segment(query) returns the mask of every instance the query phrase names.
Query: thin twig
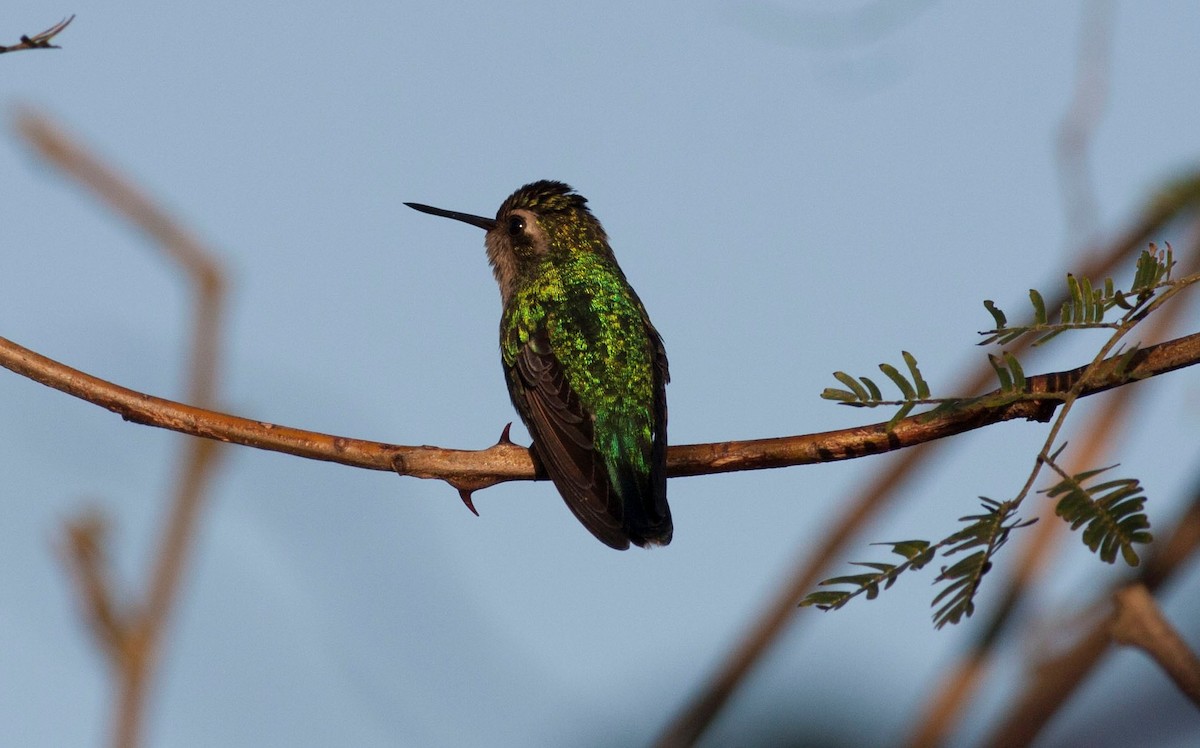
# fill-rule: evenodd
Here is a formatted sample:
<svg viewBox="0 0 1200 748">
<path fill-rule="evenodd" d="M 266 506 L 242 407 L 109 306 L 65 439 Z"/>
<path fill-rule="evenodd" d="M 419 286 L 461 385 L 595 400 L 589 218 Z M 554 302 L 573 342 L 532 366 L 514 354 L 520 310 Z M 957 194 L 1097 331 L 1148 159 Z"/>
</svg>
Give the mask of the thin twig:
<svg viewBox="0 0 1200 748">
<path fill-rule="evenodd" d="M 68 521 L 63 551 L 64 561 L 72 573 L 76 586 L 76 590 L 94 635 L 111 662 L 116 662 L 126 639 L 127 625 L 120 619 L 119 606 L 114 602 L 115 592 L 109 575 L 110 569 L 105 553 L 107 537 L 105 518 L 94 510 Z"/>
<path fill-rule="evenodd" d="M 0 45 L 0 54 L 33 49 L 59 49 L 59 45 L 54 45 L 49 42 L 67 27 L 74 19 L 76 15 L 73 14 L 48 29 L 32 36 L 22 35 L 18 44 L 8 46 Z"/>
</svg>

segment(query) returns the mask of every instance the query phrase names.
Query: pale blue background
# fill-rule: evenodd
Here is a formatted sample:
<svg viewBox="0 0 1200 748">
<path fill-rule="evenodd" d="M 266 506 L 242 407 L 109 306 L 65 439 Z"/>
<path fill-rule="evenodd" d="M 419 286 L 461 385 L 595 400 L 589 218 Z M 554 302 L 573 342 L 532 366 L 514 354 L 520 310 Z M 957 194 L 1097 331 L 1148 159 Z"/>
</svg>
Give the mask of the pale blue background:
<svg viewBox="0 0 1200 748">
<path fill-rule="evenodd" d="M 818 399 L 834 368 L 862 374 L 910 349 L 940 392 L 982 355 L 974 332 L 988 325 L 984 297 L 1019 312 L 1028 287 L 1055 288 L 1067 254 L 1086 237 L 1069 229 L 1053 149 L 1072 92 L 1085 3 L 890 2 L 458 3 L 8 2 L 0 19 L 0 44 L 78 13 L 59 50 L 0 56 L 1 334 L 80 369 L 146 392 L 178 397 L 189 298 L 178 274 L 136 234 L 28 153 L 9 127 L 15 104 L 42 107 L 153 192 L 223 254 L 232 277 L 223 401 L 228 411 L 298 427 L 399 443 L 484 448 L 513 417 L 496 357 L 498 298 L 477 230 L 406 210 L 406 200 L 489 215 L 516 186 L 540 177 L 567 180 L 588 197 L 669 348 L 672 442 L 685 443 L 814 432 L 878 419 Z M 648 743 L 711 671 L 791 565 L 839 514 L 846 496 L 887 459 L 671 481 L 677 538 L 667 550 L 615 553 L 589 538 L 547 484 L 509 484 L 476 495 L 477 520 L 448 486 L 232 447 L 206 513 L 150 712 L 150 745 L 608 745 Z M 106 669 L 85 632 L 54 549 L 63 520 L 90 504 L 113 519 L 113 560 L 124 583 L 142 585 L 181 438 L 137 425 L 7 373 L 0 373 L 0 745 L 99 745 L 109 729 Z M 846 740 L 886 745 L 905 735 L 934 682 L 989 614 L 1007 564 L 1002 560 L 969 624 L 936 633 L 929 624 L 932 572 L 906 579 L 880 600 L 804 618 L 731 704 L 706 743 L 715 746 L 840 730 Z M 1091 150 L 1101 233 L 1123 227 L 1155 185 L 1200 157 L 1200 3 L 1118 3 L 1114 19 L 1110 101 Z M 870 541 L 949 533 L 981 494 L 1003 499 L 1019 489 L 1045 427 L 1012 423 L 960 438 L 855 545 L 850 558 L 880 558 Z M 1149 730 L 1159 745 L 1193 745 L 1200 721 L 1156 669 L 1135 653 L 1117 654 L 1054 724 L 1047 743 L 1121 741 L 1127 725 Z M 1200 407 L 1195 371 L 1148 383 L 1121 470 L 1145 480 L 1156 527 L 1166 527 L 1193 475 Z M 1060 627 L 1112 572 L 1071 538 L 1055 566 L 1059 578 L 1030 601 Z M 1026 645 L 1011 644 L 957 740 L 980 736 L 1018 676 Z M 1200 646 L 1195 568 L 1167 592 L 1167 611 Z M 1081 364 L 1091 341 L 1031 358 L 1031 370 Z M 1157 238 L 1186 245 L 1180 226 Z"/>
</svg>

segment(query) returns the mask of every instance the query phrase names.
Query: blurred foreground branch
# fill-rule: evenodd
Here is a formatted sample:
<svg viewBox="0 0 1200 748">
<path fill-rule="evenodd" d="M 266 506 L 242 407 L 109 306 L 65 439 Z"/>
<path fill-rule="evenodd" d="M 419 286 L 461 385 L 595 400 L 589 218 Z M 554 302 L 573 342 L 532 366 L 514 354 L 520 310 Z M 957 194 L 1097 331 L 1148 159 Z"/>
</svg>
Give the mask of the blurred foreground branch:
<svg viewBox="0 0 1200 748">
<path fill-rule="evenodd" d="M 816 547 L 802 551 L 769 600 L 711 674 L 655 741 L 659 748 L 694 745 L 748 675 L 795 619 L 799 602 L 812 589 L 827 566 L 840 555 L 859 529 L 874 517 L 917 471 L 945 442 L 934 442 L 920 449 L 906 451 L 879 469 L 864 487 L 841 502 L 843 513 L 831 526 Z M 1146 245 L 1167 223 L 1200 210 L 1200 174 L 1189 174 L 1164 186 L 1128 227 L 1105 246 L 1093 249 L 1093 257 L 1084 259 L 1080 275 L 1091 278 L 1107 277 L 1130 255 Z M 981 393 L 995 377 L 991 367 L 984 363 L 960 378 L 963 393 Z M 1027 338 L 1018 339 L 1011 349 L 1015 354 L 1032 342 Z M 1063 295 L 1047 303 L 1053 308 L 1060 306 L 1067 298 Z"/>
<path fill-rule="evenodd" d="M 1055 518 L 1055 506 L 1046 501 L 1041 508 L 1041 516 L 1048 521 L 1039 522 L 1026 536 L 1011 573 L 999 595 L 1000 604 L 993 606 L 989 620 L 972 629 L 974 640 L 966 646 L 959 660 L 947 668 L 906 743 L 914 748 L 929 748 L 945 744 L 984 678 L 990 672 L 997 648 L 1013 625 L 1016 614 L 1038 580 L 1052 571 L 1053 549 L 1069 525 Z M 1136 397 L 1146 394 L 1140 388 L 1122 388 L 1105 400 L 1102 407 L 1093 413 L 1089 421 L 1075 429 L 1074 448 L 1068 472 L 1074 474 L 1104 462 L 1106 455 L 1116 451 L 1118 441 L 1130 434 L 1139 411 Z M 1146 335 L 1151 339 L 1166 338 L 1187 307 L 1183 304 L 1172 304 L 1163 308 L 1147 322 Z M 1185 275 L 1200 271 L 1200 221 L 1193 221 L 1183 266 Z"/>
<path fill-rule="evenodd" d="M 1113 624 L 1118 614 L 1114 611 L 1078 636 L 1070 647 L 1035 664 L 1030 670 L 1028 683 L 984 744 L 996 748 L 1031 744 L 1046 724 L 1111 649 Z M 1150 592 L 1156 592 L 1173 574 L 1187 563 L 1200 545 L 1200 489 L 1168 539 L 1155 545 L 1151 553 L 1134 578 Z M 1130 582 L 1124 581 L 1117 586 L 1122 587 Z"/>
<path fill-rule="evenodd" d="M 1114 592 L 1115 611 L 1111 627 L 1111 635 L 1116 642 L 1140 648 L 1155 661 L 1172 679 L 1183 693 L 1189 697 L 1196 706 L 1200 709 L 1200 661 L 1165 617 L 1144 584 L 1134 583 Z"/>
<path fill-rule="evenodd" d="M 126 601 L 120 598 L 106 559 L 106 519 L 93 509 L 67 523 L 64 555 L 75 579 L 80 601 L 116 681 L 112 743 L 119 748 L 139 746 L 144 716 L 166 629 L 187 560 L 196 535 L 196 524 L 216 462 L 216 443 L 204 440 L 184 441 L 172 500 L 144 593 Z M 46 158 L 143 232 L 191 280 L 194 313 L 186 395 L 192 402 L 209 407 L 216 403 L 216 373 L 220 360 L 220 324 L 225 285 L 217 256 L 184 230 L 154 202 L 43 117 L 24 112 L 17 121 L 21 132 Z"/>
</svg>

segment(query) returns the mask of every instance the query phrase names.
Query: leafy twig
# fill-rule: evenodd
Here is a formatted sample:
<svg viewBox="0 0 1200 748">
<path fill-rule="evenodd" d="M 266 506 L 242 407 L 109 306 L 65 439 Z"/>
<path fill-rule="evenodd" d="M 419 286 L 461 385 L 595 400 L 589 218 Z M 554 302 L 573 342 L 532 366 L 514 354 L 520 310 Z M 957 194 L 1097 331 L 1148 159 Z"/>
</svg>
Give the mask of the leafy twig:
<svg viewBox="0 0 1200 748">
<path fill-rule="evenodd" d="M 1011 502 L 998 502 L 982 497 L 984 513 L 962 517 L 959 521 L 969 523 L 966 527 L 934 544 L 924 540 L 911 540 L 878 544 L 892 546 L 892 552 L 905 557 L 906 561 L 897 565 L 875 562 L 854 562 L 854 565 L 875 569 L 875 573 L 834 577 L 821 582 L 820 586 L 847 585 L 857 589 L 813 591 L 799 604 L 829 610 L 842 607 L 855 597 L 864 594 L 871 600 L 883 589 L 889 589 L 902 572 L 921 569 L 939 553 L 944 557 L 974 549 L 980 549 L 950 566 L 942 568 L 934 583 L 949 582 L 930 604 L 935 607 L 946 600 L 934 613 L 935 626 L 940 629 L 947 623 L 958 623 L 964 616 L 969 617 L 974 609 L 973 599 L 983 577 L 991 568 L 991 558 L 1007 540 L 1011 531 L 1032 524 L 1034 520 L 1020 520 L 1014 517 L 1014 507 Z"/>
<path fill-rule="evenodd" d="M 1074 381 L 1053 383 L 1051 393 L 1034 386 L 1016 357 L 1009 352 L 988 357 L 1000 383 L 1000 390 L 975 398 L 929 398 L 929 389 L 911 353 L 903 352 L 912 382 L 886 363 L 879 367 L 902 393 L 903 401 L 884 401 L 879 387 L 867 377 L 856 378 L 839 371 L 834 376 L 849 389 L 827 389 L 821 396 L 860 408 L 899 403 L 900 411 L 885 427 L 891 433 L 897 423 L 919 403 L 940 403 L 938 408 L 920 417 L 933 418 L 944 412 L 1033 401 L 1044 403 L 1055 399 L 1061 404 L 1041 450 L 1022 488 L 1013 499 L 999 503 L 984 498 L 986 513 L 962 518 L 971 525 L 932 546 L 926 541 L 907 541 L 903 548 L 919 548 L 919 554 L 901 564 L 855 563 L 877 570 L 874 574 L 845 575 L 828 579 L 819 585 L 848 585 L 858 589 L 814 591 L 800 603 L 828 610 L 840 607 L 862 593 L 871 598 L 891 586 L 902 572 L 922 566 L 943 547 L 943 556 L 976 547 L 983 548 L 944 570 L 934 582 L 950 582 L 934 599 L 933 606 L 948 600 L 933 616 L 938 628 L 970 616 L 974 609 L 973 598 L 996 550 L 1005 543 L 1011 531 L 1029 524 L 1013 518 L 1046 465 L 1060 474 L 1061 480 L 1043 492 L 1059 499 L 1057 511 L 1075 530 L 1086 525 L 1082 540 L 1106 562 L 1113 563 L 1118 551 L 1129 564 L 1136 565 L 1139 557 L 1132 545 L 1151 541 L 1141 487 L 1137 480 L 1123 479 L 1093 485 L 1088 482 L 1105 470 L 1088 470 L 1073 476 L 1064 472 L 1054 460 L 1066 445 L 1053 449 L 1073 404 L 1103 370 L 1129 373 L 1141 352 L 1136 346 L 1123 351 L 1117 348 L 1122 338 L 1146 317 L 1186 287 L 1200 280 L 1199 273 L 1174 282 L 1169 276 L 1174 263 L 1170 244 L 1162 252 L 1153 246 L 1139 256 L 1129 291 L 1118 291 L 1110 278 L 1098 289 L 1085 277 L 1068 276 L 1068 294 L 1057 324 L 1048 323 L 1041 294 L 1031 291 L 1035 323 L 1010 329 L 1004 313 L 990 301 L 984 303 L 998 325 L 987 340 L 991 342 L 1011 342 L 1031 333 L 1038 335 L 1035 345 L 1071 329 L 1106 327 L 1114 331 Z M 1126 311 L 1115 321 L 1104 321 L 1106 311 L 1118 307 Z"/>
<path fill-rule="evenodd" d="M 1148 531 L 1149 523 L 1143 511 L 1146 498 L 1137 479 L 1119 479 L 1088 486 L 1084 484 L 1115 466 L 1085 471 L 1070 476 L 1051 461 L 1047 462 L 1062 478 L 1060 482 L 1042 491 L 1052 498 L 1058 498 L 1056 513 L 1069 523 L 1072 530 L 1087 525 L 1082 537 L 1084 543 L 1105 562 L 1114 563 L 1118 549 L 1129 566 L 1137 566 L 1140 558 L 1133 547 L 1134 543 L 1145 544 L 1151 542 L 1152 536 Z"/>
<path fill-rule="evenodd" d="M 798 602 L 810 592 L 832 560 L 841 556 L 858 531 L 895 497 L 898 490 L 945 442 L 937 442 L 919 450 L 907 450 L 880 466 L 862 488 L 840 499 L 844 514 L 829 526 L 824 536 L 811 548 L 806 547 L 798 556 L 789 572 L 776 584 L 769 600 L 747 621 L 746 630 L 660 734 L 655 744 L 662 747 L 694 744 L 777 641 L 797 619 L 795 613 Z M 1124 258 L 1154 238 L 1166 223 L 1194 211 L 1200 200 L 1200 173 L 1189 173 L 1158 189 L 1123 231 L 1105 243 L 1104 247 L 1080 261 L 1088 277 L 1101 277 L 1112 273 Z M 963 392 L 974 394 L 986 388 L 993 374 L 987 365 L 966 371 L 961 378 Z M 1026 344 L 1019 339 L 1014 345 L 1014 352 Z"/>
<path fill-rule="evenodd" d="M 1005 313 L 990 300 L 982 302 L 997 324 L 993 329 L 979 332 L 986 338 L 979 345 L 999 344 L 1007 345 L 1026 335 L 1036 335 L 1033 345 L 1041 345 L 1067 330 L 1094 329 L 1120 330 L 1125 320 L 1105 321 L 1106 312 L 1116 308 L 1134 311 L 1141 305 L 1147 303 L 1156 292 L 1172 285 L 1168 275 L 1174 264 L 1173 253 L 1169 244 L 1161 252 L 1152 244 L 1150 250 L 1140 254 L 1129 291 L 1116 290 L 1110 277 L 1097 289 L 1086 276 L 1067 275 L 1067 297 L 1060 309 L 1057 322 L 1050 322 L 1043 296 L 1035 289 L 1030 289 L 1029 293 L 1033 314 L 1033 323 L 1009 327 Z"/>
</svg>

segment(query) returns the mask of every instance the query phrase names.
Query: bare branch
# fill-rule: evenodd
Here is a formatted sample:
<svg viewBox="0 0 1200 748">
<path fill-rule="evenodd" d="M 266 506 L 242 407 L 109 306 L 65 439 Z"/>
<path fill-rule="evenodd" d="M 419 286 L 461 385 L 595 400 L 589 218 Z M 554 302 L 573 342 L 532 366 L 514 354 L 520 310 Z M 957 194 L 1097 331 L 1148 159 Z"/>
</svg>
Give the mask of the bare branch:
<svg viewBox="0 0 1200 748">
<path fill-rule="evenodd" d="M 393 470 L 405 476 L 442 479 L 457 487 L 476 488 L 506 481 L 539 479 L 526 448 L 501 443 L 480 451 L 445 449 L 428 446 L 403 446 L 330 435 L 233 416 L 133 391 L 66 366 L 0 337 L 0 365 L 16 373 L 108 409 L 130 421 L 215 440 L 374 470 Z M 1052 395 L 1073 387 L 1085 373 L 1087 366 L 1072 370 L 1028 377 L 1028 393 L 1048 397 L 994 405 L 974 404 L 934 417 L 919 414 L 902 420 L 889 431 L 885 422 L 815 434 L 718 443 L 671 446 L 668 452 L 668 475 L 674 477 L 762 469 L 842 460 L 894 451 L 1011 419 L 1049 420 L 1058 403 Z M 1104 361 L 1089 377 L 1081 396 L 1091 395 L 1200 362 L 1200 332 L 1139 350 L 1130 362 L 1117 355 Z"/>
<path fill-rule="evenodd" d="M 32 36 L 22 35 L 18 44 L 8 46 L 0 45 L 0 54 L 31 49 L 59 49 L 59 45 L 54 45 L 49 42 L 67 27 L 74 19 L 76 15 L 73 14 L 48 29 Z"/>
</svg>

